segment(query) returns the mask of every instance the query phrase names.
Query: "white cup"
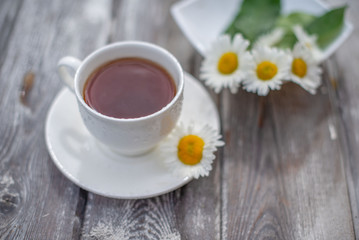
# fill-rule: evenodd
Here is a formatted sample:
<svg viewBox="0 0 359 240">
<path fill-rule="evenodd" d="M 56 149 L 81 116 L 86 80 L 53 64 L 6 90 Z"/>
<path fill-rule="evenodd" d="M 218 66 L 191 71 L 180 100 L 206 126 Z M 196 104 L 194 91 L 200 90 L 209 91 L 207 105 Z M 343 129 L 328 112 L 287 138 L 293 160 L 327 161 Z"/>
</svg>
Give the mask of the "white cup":
<svg viewBox="0 0 359 240">
<path fill-rule="evenodd" d="M 176 58 L 166 50 L 153 44 L 136 41 L 126 41 L 108 45 L 97 50 L 81 61 L 73 57 L 65 57 L 61 59 L 58 64 L 58 70 L 61 78 L 74 93 L 76 95 L 79 111 L 85 125 L 91 134 L 105 146 L 121 154 L 128 155 L 139 155 L 149 151 L 157 145 L 162 139 L 168 135 L 175 126 L 181 112 L 183 97 L 184 81 L 182 68 Z M 116 118 L 103 115 L 87 105 L 84 100 L 82 94 L 85 83 L 89 76 L 99 67 L 104 64 L 113 60 L 128 57 L 134 57 L 147 59 L 158 64 L 168 71 L 172 77 L 176 85 L 176 93 L 172 101 L 160 110 L 152 114 L 143 117 L 127 119 Z M 75 77 L 70 73 L 75 73 Z"/>
</svg>

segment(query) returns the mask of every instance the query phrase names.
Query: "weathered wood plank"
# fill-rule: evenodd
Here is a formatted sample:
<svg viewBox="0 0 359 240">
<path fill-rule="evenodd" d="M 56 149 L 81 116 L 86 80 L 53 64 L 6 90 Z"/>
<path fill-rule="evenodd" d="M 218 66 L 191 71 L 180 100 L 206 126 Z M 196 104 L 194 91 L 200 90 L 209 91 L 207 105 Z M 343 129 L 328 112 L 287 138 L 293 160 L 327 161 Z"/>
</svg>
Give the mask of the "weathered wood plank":
<svg viewBox="0 0 359 240">
<path fill-rule="evenodd" d="M 273 92 L 268 97 L 255 99 L 248 96 L 226 96 L 223 100 L 224 112 L 223 121 L 228 140 L 224 156 L 223 187 L 223 239 L 246 239 L 259 238 L 282 239 L 355 239 L 353 220 L 356 232 L 358 232 L 357 216 L 358 212 L 358 181 L 357 176 L 358 162 L 351 152 L 346 152 L 346 143 L 354 143 L 353 139 L 348 140 L 347 133 L 356 135 L 348 126 L 349 118 L 340 114 L 344 110 L 354 112 L 358 104 L 353 104 L 348 109 L 348 103 L 340 98 L 352 99 L 356 94 L 355 64 L 358 59 L 358 52 L 353 50 L 357 43 L 354 36 L 336 53 L 343 58 L 336 60 L 337 64 L 325 64 L 324 84 L 318 95 L 312 96 L 293 84 L 286 85 L 280 92 Z M 349 11 L 358 12 L 357 2 L 351 0 Z M 340 85 L 345 82 L 338 94 L 333 93 L 333 86 Z M 343 164 L 347 159 L 350 155 L 350 162 L 345 169 Z M 341 126 L 338 116 L 348 125 Z M 351 193 L 351 202 L 348 198 L 348 186 Z M 353 23 L 358 24 L 357 13 L 355 17 Z M 346 82 L 350 81 L 351 87 L 347 89 Z M 336 1 L 335 5 L 340 5 L 344 1 Z M 348 185 L 345 178 L 349 171 Z M 351 64 L 347 65 L 348 58 Z M 345 66 L 346 71 L 341 70 Z M 347 174 L 343 173 L 346 168 Z"/>
<path fill-rule="evenodd" d="M 5 60 L 0 70 L 0 239 L 69 239 L 82 237 L 86 239 L 220 239 L 246 239 L 251 238 L 290 239 L 354 239 L 354 230 L 358 233 L 358 170 L 359 166 L 356 131 L 358 124 L 357 73 L 356 64 L 359 60 L 359 52 L 356 48 L 359 36 L 357 28 L 351 38 L 325 66 L 324 84 L 317 96 L 311 96 L 293 84 L 286 85 L 281 92 L 275 92 L 264 98 L 241 91 L 235 96 L 225 92 L 220 97 L 220 107 L 227 145 L 224 151 L 220 153 L 210 177 L 197 180 L 178 190 L 159 197 L 143 200 L 113 200 L 80 190 L 60 174 L 49 159 L 43 137 L 46 112 L 61 83 L 55 72 L 57 59 L 68 54 L 82 58 L 107 41 L 131 39 L 144 40 L 156 43 L 170 50 L 178 58 L 185 69 L 197 76 L 200 59 L 168 14 L 172 1 L 116 1 L 112 3 L 113 24 L 110 29 L 111 2 L 88 1 L 84 2 L 58 1 L 47 2 L 39 0 L 31 3 L 27 1 L 20 7 L 20 0 L 14 3 L 2 2 L 1 7 L 6 5 L 9 12 L 0 7 L 0 29 L 7 29 L 0 39 L 0 44 L 4 43 L 0 58 Z M 358 3 L 353 0 L 350 4 L 350 17 L 353 23 L 358 24 Z M 2 19 L 9 19 L 15 26 L 1 25 Z"/>
<path fill-rule="evenodd" d="M 219 239 L 220 203 L 219 196 L 219 168 L 215 167 L 210 177 L 195 181 L 180 189 L 162 196 L 143 200 L 118 200 L 110 199 L 89 193 L 85 218 L 83 235 L 85 239 L 107 239 L 112 238 L 121 239 Z M 172 19 L 169 8 L 175 1 L 161 1 L 157 0 L 145 1 L 130 0 L 126 1 L 114 1 L 114 21 L 110 41 L 127 40 L 142 40 L 155 43 L 167 49 L 177 57 L 185 70 L 197 74 L 199 55 L 194 55 L 194 51 Z"/>
<path fill-rule="evenodd" d="M 177 225 L 174 213 L 175 205 L 178 201 L 178 197 L 174 194 L 168 194 L 158 197 L 145 200 L 115 200 L 98 196 L 89 193 L 85 218 L 84 231 L 83 235 L 84 239 L 180 239 L 180 235 L 176 227 Z"/>
<path fill-rule="evenodd" d="M 80 2 L 66 1 L 25 1 L 19 12 L 13 29 L 8 39 L 6 56 L 0 72 L 0 114 L 1 118 L 0 133 L 0 239 L 67 239 L 78 238 L 81 231 L 82 212 L 84 195 L 82 191 L 68 180 L 59 172 L 51 161 L 45 145 L 44 134 L 44 125 L 47 112 L 52 100 L 62 84 L 56 72 L 56 65 L 59 58 L 66 54 L 76 55 L 82 57 L 105 42 L 103 29 L 108 29 L 109 23 L 108 15 L 106 11 L 110 11 L 110 3 L 103 1 L 99 3 L 95 1 Z M 93 33 L 100 32 L 99 36 Z M 105 11 L 102 15 L 101 8 Z"/>
<path fill-rule="evenodd" d="M 358 70 L 359 56 L 358 44 L 359 38 L 359 1 L 344 1 L 348 4 L 347 15 L 348 18 L 354 26 L 354 31 L 350 37 L 334 56 L 326 65 L 328 72 L 328 76 L 332 84 L 328 88 L 332 103 L 336 111 L 336 120 L 339 126 L 338 137 L 341 143 L 342 151 L 344 155 L 344 159 L 347 181 L 356 236 L 359 237 L 359 148 L 358 150 L 359 141 L 358 134 L 359 130 L 359 99 L 358 95 L 359 87 L 359 74 Z M 332 1 L 337 3 L 338 1 Z M 341 4 L 343 1 L 339 1 Z"/>
<path fill-rule="evenodd" d="M 280 92 L 274 92 L 266 97 L 257 97 L 251 94 L 241 92 L 234 96 L 224 96 L 224 130 L 226 134 L 227 146 L 224 153 L 223 182 L 223 239 L 250 239 L 254 238 L 287 239 L 353 239 L 354 235 L 347 189 L 338 140 L 330 133 L 330 128 L 335 128 L 332 121 L 333 115 L 327 94 L 323 93 L 312 96 L 293 84 L 286 84 Z"/>
<path fill-rule="evenodd" d="M 7 46 L 9 42 L 9 38 L 13 29 L 13 27 L 16 21 L 19 10 L 22 4 L 22 0 L 15 0 L 13 1 L 1 1 L 0 4 L 0 33 L 1 31 L 0 40 L 0 67 L 2 64 L 6 51 L 6 46 Z"/>
<path fill-rule="evenodd" d="M 321 93 L 316 96 L 308 96 L 305 101 L 304 91 L 296 86 L 297 91 L 288 90 L 285 95 L 294 97 L 286 102 L 282 97 L 274 98 L 274 112 L 276 123 L 276 135 L 283 137 L 278 139 L 278 148 L 281 153 L 283 165 L 283 179 L 286 196 L 289 205 L 291 220 L 295 229 L 293 236 L 298 239 L 302 238 L 311 239 L 354 239 L 353 225 L 343 165 L 343 157 L 339 142 L 336 135 L 337 129 L 334 119 L 333 107 L 330 103 L 327 93 L 329 82 L 327 76 L 323 75 L 324 84 Z M 296 211 L 306 209 L 305 213 L 298 217 Z"/>
</svg>

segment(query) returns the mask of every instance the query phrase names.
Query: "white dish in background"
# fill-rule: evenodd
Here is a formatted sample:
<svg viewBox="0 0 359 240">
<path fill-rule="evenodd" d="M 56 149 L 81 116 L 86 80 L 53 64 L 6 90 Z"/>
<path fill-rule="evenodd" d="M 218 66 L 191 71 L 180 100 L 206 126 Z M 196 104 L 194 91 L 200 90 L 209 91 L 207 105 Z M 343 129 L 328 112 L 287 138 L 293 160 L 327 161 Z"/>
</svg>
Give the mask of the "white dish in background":
<svg viewBox="0 0 359 240">
<path fill-rule="evenodd" d="M 167 170 L 162 164 L 156 150 L 144 155 L 136 157 L 126 157 L 102 148 L 99 144 L 90 134 L 82 122 L 74 94 L 65 87 L 56 97 L 49 110 L 46 122 L 45 131 L 46 144 L 51 157 L 58 168 L 67 178 L 82 188 L 103 196 L 124 199 L 134 199 L 151 197 L 163 194 L 178 188 L 192 180 L 188 177 L 182 178 L 177 177 Z M 200 123 L 207 123 L 219 131 L 220 125 L 219 116 L 215 105 L 208 93 L 202 85 L 190 75 L 185 73 L 185 81 L 184 98 L 182 112 L 179 121 L 187 123 L 192 121 Z"/>
<path fill-rule="evenodd" d="M 195 48 L 203 55 L 212 42 L 221 34 L 222 34 L 235 16 L 241 0 L 183 0 L 173 5 L 171 11 L 174 18 L 180 28 Z M 324 3 L 313 0 L 282 0 L 282 12 L 285 14 L 295 11 L 301 11 L 316 15 L 322 14 L 329 9 Z M 327 59 L 349 36 L 353 29 L 353 26 L 346 20 L 341 33 L 329 46 L 324 49 L 321 61 Z"/>
</svg>

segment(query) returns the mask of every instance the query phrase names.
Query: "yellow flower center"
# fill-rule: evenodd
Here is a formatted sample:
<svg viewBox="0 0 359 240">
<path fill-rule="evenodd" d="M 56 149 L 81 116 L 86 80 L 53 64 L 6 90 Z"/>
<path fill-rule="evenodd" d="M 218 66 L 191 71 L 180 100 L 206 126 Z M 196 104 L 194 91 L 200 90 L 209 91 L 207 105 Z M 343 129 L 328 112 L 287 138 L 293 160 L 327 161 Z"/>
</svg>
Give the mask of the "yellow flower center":
<svg viewBox="0 0 359 240">
<path fill-rule="evenodd" d="M 307 70 L 307 65 L 305 61 L 300 58 L 295 58 L 292 63 L 292 71 L 293 73 L 301 78 L 304 78 L 302 77 L 306 76 Z"/>
<path fill-rule="evenodd" d="M 220 58 L 218 62 L 218 66 L 217 67 L 219 72 L 223 74 L 230 74 L 234 72 L 238 67 L 239 63 L 238 62 L 238 58 L 236 53 L 232 52 L 225 52 Z"/>
<path fill-rule="evenodd" d="M 205 143 L 204 143 L 203 139 L 195 135 L 188 135 L 181 138 L 177 147 L 178 151 L 177 155 L 181 162 L 187 165 L 194 165 L 198 164 L 201 160 L 202 158 L 203 148 Z"/>
<path fill-rule="evenodd" d="M 257 76 L 260 80 L 266 81 L 271 79 L 277 74 L 278 70 L 277 66 L 273 63 L 269 61 L 264 61 L 259 64 L 258 65 L 256 70 Z"/>
</svg>

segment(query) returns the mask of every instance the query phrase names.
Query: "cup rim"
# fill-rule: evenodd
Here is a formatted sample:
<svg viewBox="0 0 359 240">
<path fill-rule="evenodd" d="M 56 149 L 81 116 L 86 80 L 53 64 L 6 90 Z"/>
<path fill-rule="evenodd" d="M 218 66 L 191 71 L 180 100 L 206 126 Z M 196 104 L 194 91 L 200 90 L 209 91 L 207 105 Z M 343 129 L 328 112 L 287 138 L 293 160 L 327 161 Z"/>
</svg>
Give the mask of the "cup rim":
<svg viewBox="0 0 359 240">
<path fill-rule="evenodd" d="M 167 50 L 157 45 L 148 42 L 140 41 L 122 41 L 109 44 L 98 49 L 94 51 L 90 54 L 82 61 L 80 66 L 77 70 L 75 74 L 74 81 L 74 88 L 76 96 L 79 102 L 89 111 L 95 116 L 99 118 L 113 121 L 118 122 L 135 122 L 142 121 L 148 119 L 153 118 L 165 112 L 177 102 L 181 96 L 184 88 L 184 77 L 183 70 L 178 60 Z M 169 57 L 179 71 L 179 83 L 177 87 L 175 96 L 168 104 L 159 110 L 151 114 L 145 116 L 134 118 L 119 118 L 108 116 L 97 111 L 92 108 L 86 104 L 78 87 L 79 75 L 83 69 L 90 60 L 94 58 L 101 52 L 107 49 L 116 47 L 121 46 L 127 46 L 135 46 L 137 45 L 153 48 Z"/>
</svg>

